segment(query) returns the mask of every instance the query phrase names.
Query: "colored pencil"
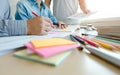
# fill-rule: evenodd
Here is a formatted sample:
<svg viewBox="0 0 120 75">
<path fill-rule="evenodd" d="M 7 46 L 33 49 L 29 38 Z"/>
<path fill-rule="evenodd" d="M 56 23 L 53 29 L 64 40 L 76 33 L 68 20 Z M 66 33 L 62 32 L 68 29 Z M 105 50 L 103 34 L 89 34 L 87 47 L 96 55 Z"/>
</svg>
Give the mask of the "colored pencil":
<svg viewBox="0 0 120 75">
<path fill-rule="evenodd" d="M 74 35 L 77 37 L 85 41 L 89 44 L 95 47 L 99 47 L 99 45 L 92 41 L 85 38 L 81 37 L 77 35 Z"/>
<path fill-rule="evenodd" d="M 71 40 L 79 44 L 80 46 L 78 48 L 79 50 L 83 50 L 83 48 L 80 43 L 80 42 L 75 39 L 71 34 L 70 36 Z"/>
</svg>

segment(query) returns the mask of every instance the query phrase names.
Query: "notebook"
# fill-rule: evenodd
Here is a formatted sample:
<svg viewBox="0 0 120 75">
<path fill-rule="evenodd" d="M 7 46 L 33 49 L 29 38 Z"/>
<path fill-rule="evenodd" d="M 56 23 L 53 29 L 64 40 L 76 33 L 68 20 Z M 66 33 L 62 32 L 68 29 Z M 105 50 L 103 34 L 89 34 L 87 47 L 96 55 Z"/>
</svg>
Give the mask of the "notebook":
<svg viewBox="0 0 120 75">
<path fill-rule="evenodd" d="M 32 40 L 31 43 L 32 44 L 34 48 L 40 48 L 54 46 L 63 45 L 76 44 L 75 42 L 68 40 L 60 38 L 50 38 L 48 39 L 42 39 Z"/>
<path fill-rule="evenodd" d="M 36 49 L 32 47 L 34 46 L 31 45 L 31 43 L 28 43 L 24 45 L 27 47 L 27 50 L 28 48 L 27 53 L 35 53 L 36 53 L 41 56 L 46 58 L 57 54 L 65 51 L 73 49 L 79 47 L 79 44 L 66 45 L 56 46 L 48 47 Z M 32 51 L 33 52 L 31 52 L 31 51 Z"/>
<path fill-rule="evenodd" d="M 74 51 L 67 51 L 59 54 L 52 57 L 47 58 L 43 58 L 37 55 L 38 54 L 33 54 L 29 55 L 27 54 L 26 49 L 22 50 L 21 50 L 14 53 L 14 57 L 15 55 L 16 57 L 28 60 L 31 60 L 32 61 L 41 63 L 53 66 L 57 66 L 61 64 L 63 61 L 64 60 Z"/>
</svg>

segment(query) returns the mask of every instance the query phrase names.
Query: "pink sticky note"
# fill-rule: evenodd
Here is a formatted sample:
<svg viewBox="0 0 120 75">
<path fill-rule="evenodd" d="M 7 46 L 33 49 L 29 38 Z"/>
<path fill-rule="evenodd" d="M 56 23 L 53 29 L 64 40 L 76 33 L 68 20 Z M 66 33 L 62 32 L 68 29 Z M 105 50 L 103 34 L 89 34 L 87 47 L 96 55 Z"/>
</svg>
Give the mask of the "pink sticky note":
<svg viewBox="0 0 120 75">
<path fill-rule="evenodd" d="M 27 48 L 27 54 L 34 54 L 36 52 L 32 50 L 33 49 Z"/>
<path fill-rule="evenodd" d="M 25 45 L 27 48 L 27 52 L 28 54 L 32 54 L 35 53 L 34 49 L 30 43 L 26 43 Z"/>
<path fill-rule="evenodd" d="M 34 52 L 40 55 L 41 56 L 46 58 L 50 56 L 55 55 L 62 52 L 73 49 L 79 46 L 78 44 L 65 45 L 57 46 L 48 47 L 36 49 L 33 48 L 35 47 L 32 47 L 31 43 L 27 43 L 25 46 L 29 49 L 28 50 L 32 51 L 34 54 Z"/>
</svg>

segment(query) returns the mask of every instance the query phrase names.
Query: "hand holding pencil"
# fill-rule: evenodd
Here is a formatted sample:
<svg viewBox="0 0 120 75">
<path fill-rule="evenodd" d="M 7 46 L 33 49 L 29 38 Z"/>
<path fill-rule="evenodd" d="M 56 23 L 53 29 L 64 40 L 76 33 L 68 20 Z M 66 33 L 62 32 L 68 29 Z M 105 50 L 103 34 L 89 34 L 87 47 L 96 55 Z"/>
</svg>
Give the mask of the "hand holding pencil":
<svg viewBox="0 0 120 75">
<path fill-rule="evenodd" d="M 52 29 L 51 26 L 50 19 L 45 17 L 37 16 L 39 17 L 37 17 L 27 20 L 27 31 L 28 29 L 27 34 L 30 35 L 35 35 L 48 34 L 48 32 Z"/>
<path fill-rule="evenodd" d="M 27 22 L 27 29 L 28 27 L 27 31 L 28 29 L 27 34 L 30 35 L 37 35 L 44 34 L 48 34 L 48 32 L 52 29 L 50 28 L 54 28 L 54 27 L 50 19 L 42 16 L 40 16 L 36 13 L 34 11 L 27 3 L 23 3 L 31 10 L 31 12 L 35 17 L 36 18 L 29 19 Z"/>
</svg>

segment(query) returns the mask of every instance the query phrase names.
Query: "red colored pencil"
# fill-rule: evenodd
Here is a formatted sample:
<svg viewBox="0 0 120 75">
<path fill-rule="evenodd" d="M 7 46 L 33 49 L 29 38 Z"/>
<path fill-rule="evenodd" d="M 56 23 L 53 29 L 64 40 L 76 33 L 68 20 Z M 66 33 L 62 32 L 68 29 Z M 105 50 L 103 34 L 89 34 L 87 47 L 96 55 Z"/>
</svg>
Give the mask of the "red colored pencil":
<svg viewBox="0 0 120 75">
<path fill-rule="evenodd" d="M 95 47 L 99 47 L 99 45 L 93 42 L 92 41 L 85 38 L 81 37 L 77 35 L 74 35 L 77 37 L 85 41 L 89 44 Z"/>
</svg>

